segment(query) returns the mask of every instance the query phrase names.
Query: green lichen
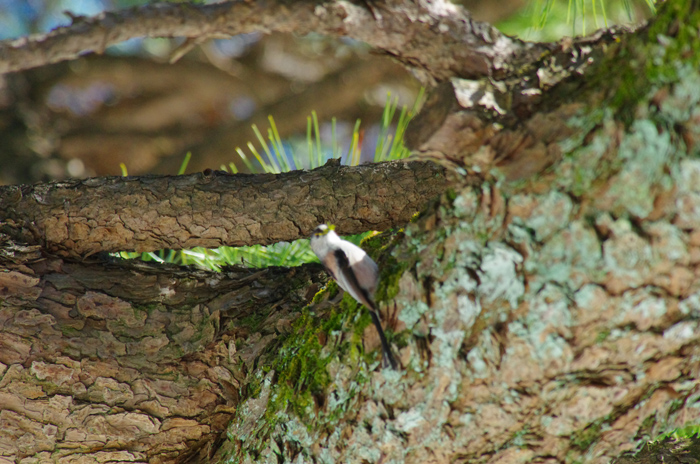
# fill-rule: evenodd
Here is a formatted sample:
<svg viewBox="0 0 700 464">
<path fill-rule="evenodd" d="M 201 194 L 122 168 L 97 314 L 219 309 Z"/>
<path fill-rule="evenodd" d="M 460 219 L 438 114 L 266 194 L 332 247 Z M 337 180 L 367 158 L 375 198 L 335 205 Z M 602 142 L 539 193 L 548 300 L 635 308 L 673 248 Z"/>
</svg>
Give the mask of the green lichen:
<svg viewBox="0 0 700 464">
<path fill-rule="evenodd" d="M 670 126 L 678 123 L 683 124 L 697 114 L 698 104 L 700 104 L 700 74 L 694 65 L 687 62 L 680 62 L 675 65 L 677 69 L 677 75 L 683 77 L 671 86 L 670 92 L 658 107 L 658 111 L 655 115 Z"/>
<path fill-rule="evenodd" d="M 321 395 L 330 381 L 327 370 L 328 365 L 333 357 L 337 355 L 334 349 L 326 349 L 320 342 L 326 335 L 342 329 L 344 320 L 343 314 L 334 309 L 320 317 L 307 307 L 293 324 L 292 336 L 288 337 L 280 349 L 276 360 L 271 369 L 277 373 L 277 382 L 266 414 L 267 420 L 274 420 L 276 413 L 288 409 L 304 419 L 310 406 L 314 405 L 314 395 Z M 334 344 L 329 339 L 329 344 Z"/>
<path fill-rule="evenodd" d="M 605 57 L 598 62 L 596 69 L 591 70 L 585 85 L 591 94 L 600 93 L 600 89 L 607 89 L 607 93 L 603 95 L 606 105 L 614 111 L 615 119 L 629 125 L 639 118 L 638 107 L 639 103 L 646 104 L 659 87 L 670 83 L 674 83 L 684 78 L 683 70 L 686 66 L 697 70 L 700 59 L 695 51 L 700 47 L 697 24 L 700 20 L 700 13 L 691 0 L 679 0 L 664 3 L 646 31 L 642 30 L 636 34 L 626 34 L 618 39 L 618 43 L 610 47 Z"/>
<path fill-rule="evenodd" d="M 362 242 L 362 246 L 368 253 L 376 261 L 381 263 L 380 272 L 380 283 L 375 296 L 376 301 L 391 301 L 399 292 L 398 284 L 401 277 L 410 264 L 406 261 L 399 261 L 393 256 L 392 252 L 395 247 L 405 236 L 402 228 L 395 233 L 387 233 L 371 236 L 367 238 Z"/>
<path fill-rule="evenodd" d="M 154 311 L 161 311 L 165 310 L 164 306 L 160 303 L 141 304 L 137 304 L 132 302 L 131 305 L 135 312 L 140 312 L 138 311 L 146 312 L 150 317 Z"/>
<path fill-rule="evenodd" d="M 532 432 L 529 426 L 525 425 L 522 429 L 517 431 L 513 433 L 511 437 L 500 449 L 506 449 L 507 447 L 514 446 L 522 448 L 526 448 L 530 440 L 528 440 L 528 435 Z"/>
<path fill-rule="evenodd" d="M 245 328 L 253 332 L 258 332 L 261 328 L 269 316 L 269 312 L 259 311 L 250 311 L 247 315 L 241 318 L 230 321 L 229 324 L 231 329 L 238 329 Z"/>
<path fill-rule="evenodd" d="M 561 222 L 542 221 L 531 224 L 512 224 L 506 231 L 515 242 L 531 249 L 526 262 L 516 250 L 504 245 L 495 245 L 504 218 L 490 218 L 478 207 L 484 192 L 476 190 L 449 190 L 429 214 L 416 218 L 401 238 L 401 246 L 394 249 L 391 236 L 373 236 L 363 245 L 382 266 L 377 299 L 390 304 L 394 297 L 400 298 L 399 283 L 405 274 L 421 292 L 438 297 L 476 297 L 478 301 L 457 300 L 463 311 L 453 319 L 466 327 L 445 330 L 449 307 L 441 313 L 436 302 L 431 302 L 429 329 L 434 337 L 431 349 L 434 365 L 451 365 L 463 347 L 471 323 L 479 334 L 501 312 L 511 312 L 526 294 L 543 291 L 530 307 L 530 315 L 509 325 L 510 335 L 520 335 L 539 348 L 534 355 L 542 359 L 566 357 L 566 339 L 547 334 L 548 324 L 565 327 L 571 324 L 571 308 L 565 303 L 575 290 L 592 281 L 582 280 L 568 286 L 573 277 L 565 271 L 573 269 L 597 282 L 606 265 L 594 225 L 578 215 L 576 198 L 591 196 L 592 189 L 601 191 L 591 209 L 610 210 L 617 221 L 648 216 L 653 209 L 655 196 L 672 185 L 669 169 L 684 152 L 668 134 L 673 124 L 686 122 L 700 99 L 697 57 L 687 60 L 682 54 L 696 49 L 698 18 L 685 19 L 674 36 L 669 38 L 669 25 L 688 8 L 686 1 L 679 5 L 664 6 L 649 40 L 641 34 L 629 34 L 601 64 L 597 73 L 599 81 L 587 83 L 590 94 L 610 89 L 606 95 L 598 95 L 591 108 L 584 108 L 568 122 L 576 135 L 561 144 L 564 160 L 551 170 L 558 192 L 541 202 L 543 210 L 561 204 Z M 285 452 L 270 436 L 303 448 L 324 433 L 327 438 L 337 432 L 332 425 L 341 422 L 370 378 L 366 365 L 377 362 L 377 353 L 363 353 L 361 335 L 370 322 L 365 310 L 347 296 L 339 306 L 323 314 L 304 308 L 291 333 L 284 338 L 267 372 L 276 374 L 263 420 L 245 445 L 257 457 L 271 459 Z M 604 417 L 572 435 L 573 445 L 587 451 L 599 438 L 609 419 Z M 475 340 L 467 357 L 471 373 L 488 375 L 488 348 L 483 340 Z M 402 302 L 400 317 L 410 328 L 428 313 L 427 302 Z M 671 87 L 670 100 L 653 109 L 647 103 L 654 91 L 687 77 L 687 81 Z M 407 430 L 420 420 L 413 407 L 402 412 L 400 426 Z M 664 307 L 639 307 L 639 319 L 656 316 Z M 314 299 L 315 306 L 322 305 L 337 288 L 332 284 Z M 254 399 L 266 392 L 262 378 L 248 388 Z M 411 376 L 427 375 L 426 370 L 418 372 L 418 360 L 407 369 Z M 372 461 L 377 457 L 360 447 L 355 455 Z M 323 462 L 332 462 L 332 450 L 315 456 Z M 354 370 L 340 383 L 338 369 Z M 598 333 L 598 344 L 611 337 L 610 331 Z M 423 218 L 437 218 L 438 226 L 424 225 Z M 619 76 L 614 86 L 608 82 L 612 74 Z M 604 191 L 616 175 L 621 180 Z M 527 289 L 521 275 L 529 271 Z M 687 67 L 676 64 L 685 59 Z M 511 442 L 518 446 L 517 434 Z M 683 39 L 692 46 L 680 45 Z M 608 254 L 616 250 L 608 245 Z"/>
<path fill-rule="evenodd" d="M 366 353 L 362 346 L 364 329 L 371 324 L 371 319 L 366 309 L 346 294 L 336 306 L 323 310 L 318 309 L 338 292 L 337 283 L 330 283 L 314 297 L 313 304 L 302 309 L 288 334 L 278 346 L 272 363 L 258 372 L 274 373 L 274 381 L 268 385 L 259 373 L 247 386 L 246 397 L 253 399 L 262 397 L 269 388 L 269 397 L 264 414 L 251 435 L 247 436 L 245 446 L 233 447 L 253 459 L 278 456 L 283 451 L 275 449 L 277 439 L 298 443 L 302 448 L 311 442 L 313 437 L 340 421 L 355 403 L 358 394 L 371 378 L 365 370 L 378 365 L 381 356 L 378 352 Z M 377 296 L 380 301 L 392 299 L 398 292 L 398 281 L 407 265 L 390 257 L 390 250 L 399 234 L 382 234 L 368 238 L 362 245 L 374 258 L 381 256 L 381 278 Z M 237 414 L 229 431 L 238 430 L 245 423 L 246 409 L 242 408 Z M 336 379 L 338 369 L 352 369 L 352 381 L 346 379 L 341 382 Z M 230 462 L 242 462 L 246 457 L 242 455 L 231 455 Z M 229 436 L 233 440 L 241 440 L 241 437 Z"/>
<path fill-rule="evenodd" d="M 692 68 L 697 69 L 700 62 L 700 57 L 696 52 L 700 46 L 700 37 L 698 33 L 698 24 L 700 24 L 700 11 L 692 0 L 677 0 L 672 2 L 665 2 L 658 12 L 648 31 L 649 58 L 646 62 L 646 74 L 650 81 L 657 83 L 673 82 L 678 81 L 681 76 L 677 67 L 677 63 L 685 62 Z"/>
<path fill-rule="evenodd" d="M 656 417 L 654 414 L 647 416 L 642 422 L 641 427 L 640 425 L 640 430 L 645 431 L 650 431 L 657 421 Z"/>
<path fill-rule="evenodd" d="M 519 299 L 524 295 L 525 289 L 522 276 L 518 273 L 517 268 L 523 260 L 522 256 L 514 250 L 496 242 L 491 242 L 482 258 L 480 266 L 480 282 L 479 291 L 489 303 L 499 300 L 507 301 L 512 309 L 517 307 Z"/>
<path fill-rule="evenodd" d="M 668 191 L 674 186 L 668 170 L 685 151 L 685 147 L 670 135 L 698 114 L 700 99 L 700 73 L 698 69 L 700 40 L 697 26 L 700 14 L 689 1 L 665 2 L 647 32 L 625 35 L 620 42 L 609 48 L 606 54 L 588 74 L 585 85 L 581 91 L 582 99 L 590 104 L 566 122 L 575 135 L 559 144 L 563 152 L 563 160 L 555 169 L 555 178 L 558 185 L 578 198 L 599 187 L 610 188 L 598 202 L 614 214 L 645 218 L 653 211 L 655 198 L 661 191 Z M 692 123 L 684 130 L 695 131 Z M 694 151 L 699 152 L 700 148 L 695 144 Z"/>
<path fill-rule="evenodd" d="M 581 197 L 597 186 L 603 185 L 607 179 L 601 177 L 601 172 L 615 172 L 619 167 L 619 162 L 612 154 L 612 149 L 616 128 L 612 110 L 595 110 L 585 114 L 575 115 L 567 121 L 567 125 L 574 130 L 574 135 L 560 143 L 563 154 L 563 160 L 555 169 L 557 185 L 563 190 L 567 191 L 576 197 Z M 596 128 L 596 126 L 601 126 L 596 130 L 594 138 L 584 145 L 584 137 Z"/>
<path fill-rule="evenodd" d="M 602 343 L 604 341 L 609 337 L 611 332 L 609 332 L 611 331 L 606 329 L 598 333 L 594 341 L 598 344 Z"/>
<path fill-rule="evenodd" d="M 569 195 L 553 190 L 542 196 L 536 196 L 528 194 L 523 194 L 515 195 L 509 200 L 511 205 L 534 203 L 535 205 L 532 212 L 528 217 L 524 218 L 517 216 L 513 218 L 513 224 L 522 226 L 533 232 L 536 242 L 544 242 L 553 234 L 559 230 L 563 229 L 569 222 L 570 215 L 575 207 Z"/>
<path fill-rule="evenodd" d="M 62 324 L 56 324 L 62 334 L 68 339 L 76 337 L 85 336 L 82 334 L 82 330 L 74 327 Z"/>
<path fill-rule="evenodd" d="M 600 420 L 593 422 L 583 429 L 575 432 L 571 438 L 571 444 L 583 451 L 585 451 L 595 442 L 599 439 L 603 426 L 606 422 L 606 419 L 600 419 Z"/>
</svg>

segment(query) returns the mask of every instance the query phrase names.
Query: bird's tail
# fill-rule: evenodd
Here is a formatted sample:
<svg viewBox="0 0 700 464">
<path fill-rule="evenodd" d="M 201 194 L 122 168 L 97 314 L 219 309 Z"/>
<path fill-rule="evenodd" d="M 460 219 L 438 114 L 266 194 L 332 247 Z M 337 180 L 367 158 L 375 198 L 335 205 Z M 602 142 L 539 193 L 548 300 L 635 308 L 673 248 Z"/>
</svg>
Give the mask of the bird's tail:
<svg viewBox="0 0 700 464">
<path fill-rule="evenodd" d="M 397 369 L 398 365 L 391 351 L 391 348 L 385 336 L 379 317 L 378 313 L 374 304 L 370 304 L 368 307 L 373 322 L 378 332 L 380 339 L 383 353 L 384 361 L 388 362 L 392 369 Z"/>
</svg>

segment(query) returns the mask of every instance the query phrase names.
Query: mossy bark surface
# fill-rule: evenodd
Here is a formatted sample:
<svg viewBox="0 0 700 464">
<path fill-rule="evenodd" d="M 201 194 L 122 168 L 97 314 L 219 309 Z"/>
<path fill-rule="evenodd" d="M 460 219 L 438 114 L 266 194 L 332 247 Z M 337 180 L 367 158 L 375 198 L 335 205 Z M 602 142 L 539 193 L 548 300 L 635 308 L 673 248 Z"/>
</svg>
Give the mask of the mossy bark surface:
<svg viewBox="0 0 700 464">
<path fill-rule="evenodd" d="M 3 257 L 0 354 L 0 450 L 3 456 L 25 463 L 65 459 L 170 462 L 187 459 L 236 462 L 605 463 L 670 429 L 700 423 L 700 158 L 698 152 L 700 85 L 697 1 L 667 3 L 654 23 L 633 33 L 608 35 L 587 52 L 584 66 L 552 74 L 565 55 L 547 56 L 517 77 L 539 80 L 537 100 L 485 98 L 485 91 L 500 90 L 498 83 L 451 80 L 439 88 L 420 125 L 414 149 L 450 167 L 453 184 L 404 230 L 372 237 L 365 244 L 382 269 L 378 303 L 403 369 L 396 371 L 380 369 L 379 341 L 365 311 L 347 296 L 333 304 L 334 284 L 312 299 L 323 278 L 318 267 L 212 274 L 139 265 L 72 263 L 52 257 L 41 260 L 17 258 L 28 249 L 7 243 Z M 533 95 L 532 87 L 508 81 L 505 89 Z M 488 111 L 469 102 L 487 102 Z"/>
<path fill-rule="evenodd" d="M 317 351 L 326 373 L 323 400 L 299 402 L 288 391 L 311 394 L 300 382 L 274 383 L 260 374 L 260 394 L 243 402 L 249 408 L 263 401 L 269 408 L 253 426 L 249 417 L 238 416 L 229 428 L 229 441 L 221 453 L 239 462 L 461 462 L 505 463 L 524 462 L 604 463 L 665 432 L 700 422 L 700 269 L 700 163 L 697 144 L 700 76 L 694 52 L 699 44 L 696 3 L 670 2 L 654 23 L 601 48 L 583 74 L 567 76 L 524 121 L 494 126 L 472 108 L 460 107 L 458 83 L 453 82 L 434 99 L 432 109 L 446 114 L 425 116 L 419 128 L 430 136 L 418 137 L 415 148 L 453 168 L 457 182 L 431 208 L 390 242 L 376 247 L 374 256 L 384 265 L 380 302 L 405 369 L 398 372 L 378 369 L 378 358 L 353 358 L 354 342 L 348 335 Z M 460 173 L 475 170 L 484 177 L 481 186 L 459 184 Z"/>
</svg>

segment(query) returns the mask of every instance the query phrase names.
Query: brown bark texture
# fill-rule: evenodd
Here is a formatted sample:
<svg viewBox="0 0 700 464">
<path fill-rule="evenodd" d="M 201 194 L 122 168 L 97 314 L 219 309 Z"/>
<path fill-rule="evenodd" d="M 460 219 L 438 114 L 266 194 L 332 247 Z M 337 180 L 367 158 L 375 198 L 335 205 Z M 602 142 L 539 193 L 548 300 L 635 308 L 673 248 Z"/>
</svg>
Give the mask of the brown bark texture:
<svg viewBox="0 0 700 464">
<path fill-rule="evenodd" d="M 274 402 L 285 392 L 285 385 L 264 382 L 259 395 L 244 402 L 243 410 L 265 403 L 276 415 L 254 422 L 237 416 L 228 429 L 234 439 L 223 446 L 220 455 L 263 462 L 276 458 L 336 462 L 467 462 L 490 463 L 533 462 L 587 462 L 603 464 L 664 432 L 700 422 L 697 405 L 700 391 L 699 229 L 697 97 L 687 97 L 700 78 L 693 60 L 683 68 L 677 51 L 698 43 L 696 2 L 671 2 L 654 25 L 632 32 L 608 31 L 577 43 L 564 43 L 536 69 L 525 70 L 520 81 L 502 85 L 454 79 L 436 90 L 415 127 L 413 146 L 423 154 L 453 168 L 486 173 L 481 186 L 455 186 L 416 223 L 408 226 L 394 248 L 378 256 L 388 269 L 380 304 L 389 312 L 397 308 L 389 322 L 404 370 L 397 375 L 383 371 L 367 379 L 355 375 L 362 362 L 332 360 L 325 399 L 308 412 Z M 674 459 L 697 462 L 696 445 L 685 442 Z M 676 446 L 666 442 L 653 455 L 668 457 Z M 256 447 L 249 442 L 251 428 L 266 438 Z M 509 92 L 521 93 L 520 100 L 499 97 Z M 678 66 L 684 72 L 667 74 Z"/>
<path fill-rule="evenodd" d="M 378 339 L 366 313 L 347 296 L 337 303 L 334 284 L 310 300 L 322 280 L 317 267 L 212 274 L 137 264 L 74 262 L 47 255 L 47 236 L 57 229 L 27 218 L 29 207 L 18 208 L 4 222 L 0 354 L 1 454 L 23 464 L 54 460 L 175 462 L 188 460 L 220 462 L 592 463 L 604 464 L 666 431 L 700 423 L 700 109 L 698 60 L 700 11 L 698 1 L 669 1 L 650 24 L 635 31 L 611 30 L 546 46 L 521 44 L 464 18 L 462 10 L 443 2 L 299 4 L 293 15 L 279 4 L 238 3 L 207 7 L 192 30 L 233 32 L 206 15 L 217 8 L 247 8 L 269 19 L 268 27 L 305 17 L 307 28 L 333 34 L 350 33 L 394 55 L 428 81 L 439 82 L 407 140 L 420 156 L 447 166 L 452 184 L 403 230 L 379 234 L 364 244 L 382 268 L 377 302 L 402 369 L 382 369 Z M 216 174 L 141 180 L 137 199 L 157 199 L 175 234 L 183 233 L 182 212 L 238 201 L 225 182 L 261 183 L 283 203 L 285 194 L 298 195 L 289 185 L 271 190 L 275 183 L 291 182 L 308 202 L 287 228 L 297 235 L 329 216 L 308 213 L 316 206 L 335 212 L 347 194 L 353 206 L 370 194 L 355 194 L 374 173 L 385 175 L 373 189 L 396 189 L 411 167 L 427 165 L 377 165 L 348 171 L 334 166 L 279 176 L 233 177 Z M 103 196 L 49 196 L 60 183 L 3 190 L 2 204 L 29 202 L 47 218 L 64 217 L 57 254 L 79 247 L 67 232 L 74 203 L 87 210 Z M 50 60 L 67 56 L 62 35 L 76 29 L 87 36 L 116 22 L 122 32 L 140 23 L 128 15 L 165 13 L 162 34 L 192 26 L 183 7 L 152 7 L 80 22 L 47 38 Z M 665 461 L 697 462 L 697 441 L 666 441 L 651 452 Z M 108 189 L 138 181 L 128 178 L 81 181 L 62 185 L 102 191 L 113 202 L 129 198 Z M 276 215 L 246 226 L 245 234 L 260 233 L 262 243 L 288 226 Z M 383 222 L 362 222 L 373 202 L 342 227 L 374 227 Z M 182 182 L 187 207 L 174 209 L 172 182 Z M 97 239 L 78 254 L 85 257 L 112 245 Z M 11 44 L 18 57 L 40 41 Z M 218 245 L 236 219 L 234 214 L 212 243 Z M 185 232 L 206 239 L 209 226 Z M 323 197 L 312 194 L 317 185 L 328 193 Z M 219 220 L 212 211 L 203 222 Z"/>
<path fill-rule="evenodd" d="M 318 264 L 292 269 L 228 269 L 218 273 L 136 262 L 107 264 L 103 262 L 74 264 L 58 259 L 41 259 L 23 264 L 4 264 L 0 280 L 3 298 L 0 316 L 0 457 L 3 462 L 103 462 L 107 461 L 168 462 L 191 455 L 204 461 L 221 436 L 245 387 L 246 376 L 275 344 L 280 334 L 289 331 L 299 305 L 306 304 L 309 287 L 326 279 Z"/>
<path fill-rule="evenodd" d="M 341 233 L 352 234 L 374 229 L 380 230 L 403 225 L 430 199 L 436 196 L 445 186 L 444 170 L 431 162 L 396 162 L 349 167 L 333 162 L 311 171 L 297 171 L 274 175 L 229 174 L 216 171 L 180 176 L 124 177 L 100 178 L 23 186 L 0 187 L 0 201 L 4 207 L 0 218 L 2 231 L 11 237 L 26 244 L 40 244 L 48 251 L 64 256 L 87 256 L 97 252 L 150 251 L 166 248 L 179 249 L 197 247 L 237 246 L 274 243 L 308 237 L 317 224 L 327 222 L 337 225 Z"/>
<path fill-rule="evenodd" d="M 101 52 L 108 46 L 135 37 L 190 37 L 198 40 L 261 31 L 268 32 L 321 33 L 336 37 L 349 36 L 384 51 L 410 67 L 427 83 L 455 76 L 475 78 L 507 72 L 514 66 L 530 62 L 548 49 L 546 45 L 523 42 L 504 35 L 487 23 L 472 20 L 466 10 L 443 0 L 433 2 L 420 0 L 413 2 L 392 0 L 378 3 L 355 4 L 348 2 L 288 2 L 280 1 L 260 2 L 228 1 L 206 5 L 176 4 L 153 4 L 115 12 L 106 12 L 92 18 L 74 17 L 72 25 L 57 29 L 45 35 L 0 42 L 0 73 L 10 72 L 73 58 L 87 51 Z"/>
</svg>

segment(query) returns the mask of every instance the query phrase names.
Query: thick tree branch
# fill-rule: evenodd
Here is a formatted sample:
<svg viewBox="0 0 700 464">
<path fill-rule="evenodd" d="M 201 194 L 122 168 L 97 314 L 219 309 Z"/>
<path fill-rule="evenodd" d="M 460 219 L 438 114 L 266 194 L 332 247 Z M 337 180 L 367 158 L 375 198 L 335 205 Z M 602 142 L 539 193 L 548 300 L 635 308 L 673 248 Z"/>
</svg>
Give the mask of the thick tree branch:
<svg viewBox="0 0 700 464">
<path fill-rule="evenodd" d="M 71 25 L 59 28 L 47 34 L 0 43 L 0 73 L 15 71 L 75 58 L 87 52 L 103 52 L 106 47 L 137 37 L 184 37 L 202 39 L 213 37 L 223 37 L 252 32 L 292 32 L 302 34 L 315 32 L 337 37 L 346 36 L 362 41 L 395 57 L 414 71 L 425 82 L 441 81 L 451 77 L 474 78 L 507 74 L 520 65 L 534 61 L 547 49 L 547 45 L 527 43 L 505 36 L 488 24 L 472 20 L 464 9 L 445 0 L 432 1 L 420 0 L 411 2 L 399 0 L 355 4 L 347 1 L 338 0 L 329 2 L 317 1 L 286 3 L 282 1 L 255 2 L 233 1 L 207 5 L 175 4 L 157 4 L 113 12 L 105 12 L 91 18 L 75 17 Z"/>
<path fill-rule="evenodd" d="M 109 177 L 22 186 L 0 187 L 0 203 L 4 209 L 0 218 L 0 229 L 14 239 L 25 243 L 42 245 L 48 250 L 67 256 L 83 256 L 101 252 L 113 252 L 123 250 L 148 251 L 166 248 L 216 247 L 224 245 L 239 246 L 292 240 L 307 237 L 318 223 L 327 222 L 336 224 L 341 233 L 349 234 L 404 225 L 426 202 L 445 188 L 444 169 L 432 163 L 398 161 L 356 167 L 338 166 L 333 163 L 312 171 L 297 171 L 276 175 L 231 175 L 215 172 L 183 176 L 145 177 Z"/>
</svg>

